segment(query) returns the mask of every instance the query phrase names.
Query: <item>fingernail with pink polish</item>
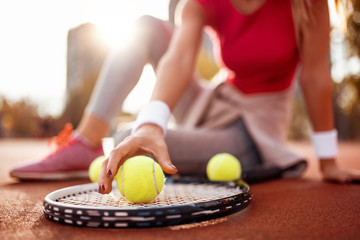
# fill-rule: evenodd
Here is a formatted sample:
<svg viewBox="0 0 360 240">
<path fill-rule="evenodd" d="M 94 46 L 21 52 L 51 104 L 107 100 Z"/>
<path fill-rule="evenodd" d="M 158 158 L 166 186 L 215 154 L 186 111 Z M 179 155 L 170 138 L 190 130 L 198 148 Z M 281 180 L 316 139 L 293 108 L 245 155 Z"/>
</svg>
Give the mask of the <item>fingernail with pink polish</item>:
<svg viewBox="0 0 360 240">
<path fill-rule="evenodd" d="M 107 173 L 107 177 L 110 177 L 112 174 L 111 170 L 109 169 Z"/>
<path fill-rule="evenodd" d="M 351 184 L 352 183 L 352 179 L 346 179 L 345 182 L 347 184 Z"/>
</svg>

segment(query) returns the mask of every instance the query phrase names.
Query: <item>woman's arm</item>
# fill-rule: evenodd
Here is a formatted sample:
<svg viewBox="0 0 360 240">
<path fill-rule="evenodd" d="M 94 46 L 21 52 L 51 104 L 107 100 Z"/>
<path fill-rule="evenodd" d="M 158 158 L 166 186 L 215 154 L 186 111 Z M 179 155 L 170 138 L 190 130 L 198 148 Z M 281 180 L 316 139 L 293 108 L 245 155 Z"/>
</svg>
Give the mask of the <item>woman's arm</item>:
<svg viewBox="0 0 360 240">
<path fill-rule="evenodd" d="M 334 129 L 334 125 L 332 99 L 332 83 L 329 64 L 329 37 L 330 31 L 329 14 L 327 0 L 318 0 L 313 3 L 312 10 L 313 12 L 311 20 L 301 26 L 301 33 L 302 38 L 300 47 L 301 51 L 302 69 L 300 80 L 301 87 L 305 98 L 307 109 L 314 132 L 326 132 Z M 329 157 L 320 159 L 320 168 L 326 180 L 345 182 L 360 178 L 360 174 L 353 171 L 352 172 L 340 169 L 336 163 L 335 157 Z"/>
<path fill-rule="evenodd" d="M 332 83 L 329 66 L 329 41 L 330 28 L 327 4 L 327 0 L 319 0 L 314 2 L 312 11 L 314 10 L 313 19 L 307 23 L 303 24 L 301 29 L 302 35 L 300 48 L 301 52 L 302 69 L 300 77 L 300 82 L 305 98 L 308 112 L 314 132 L 331 130 L 334 128 L 332 104 Z"/>
<path fill-rule="evenodd" d="M 175 31 L 167 51 L 160 61 L 156 74 L 157 79 L 151 99 L 152 100 L 159 100 L 167 104 L 170 109 L 172 110 L 192 79 L 194 71 L 196 59 L 201 43 L 202 30 L 205 23 L 205 19 L 203 11 L 200 5 L 196 2 L 191 0 L 186 0 L 181 13 L 181 24 Z M 164 171 L 171 174 L 176 173 L 177 169 L 172 165 L 164 138 L 163 129 L 157 125 L 148 123 L 140 126 L 136 131 L 117 146 L 111 153 L 109 159 L 104 160 L 99 179 L 99 192 L 108 194 L 111 190 L 111 183 L 119 168 L 127 159 L 133 156 L 149 153 L 154 155 Z"/>
<path fill-rule="evenodd" d="M 205 23 L 205 18 L 201 7 L 197 2 L 191 1 L 186 1 L 182 11 L 181 18 L 182 19 L 179 27 L 175 30 L 173 38 L 166 53 L 160 61 L 157 71 L 157 82 L 153 91 L 152 100 L 161 100 L 168 104 L 169 108 L 173 109 L 179 99 L 193 78 L 196 60 L 201 43 L 202 33 L 202 29 Z"/>
</svg>

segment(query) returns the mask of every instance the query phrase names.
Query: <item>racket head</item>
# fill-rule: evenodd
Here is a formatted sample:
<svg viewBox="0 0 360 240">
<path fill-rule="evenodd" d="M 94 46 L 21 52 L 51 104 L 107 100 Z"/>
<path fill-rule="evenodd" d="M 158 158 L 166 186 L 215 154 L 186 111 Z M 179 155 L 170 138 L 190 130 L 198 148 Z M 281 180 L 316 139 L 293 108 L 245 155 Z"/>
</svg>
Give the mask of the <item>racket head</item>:
<svg viewBox="0 0 360 240">
<path fill-rule="evenodd" d="M 113 191 L 109 194 L 102 195 L 97 192 L 98 187 L 97 183 L 78 185 L 58 190 L 47 195 L 44 200 L 43 207 L 45 217 L 53 221 L 76 226 L 91 227 L 118 228 L 128 228 L 151 227 L 169 226 L 208 220 L 228 215 L 239 211 L 246 208 L 250 202 L 252 198 L 249 185 L 241 180 L 234 182 L 211 182 L 205 179 L 187 177 L 175 179 L 170 177 L 166 179 L 166 183 L 162 192 L 156 199 L 149 203 L 145 204 L 134 204 L 127 201 L 119 192 L 115 182 L 113 182 Z"/>
</svg>

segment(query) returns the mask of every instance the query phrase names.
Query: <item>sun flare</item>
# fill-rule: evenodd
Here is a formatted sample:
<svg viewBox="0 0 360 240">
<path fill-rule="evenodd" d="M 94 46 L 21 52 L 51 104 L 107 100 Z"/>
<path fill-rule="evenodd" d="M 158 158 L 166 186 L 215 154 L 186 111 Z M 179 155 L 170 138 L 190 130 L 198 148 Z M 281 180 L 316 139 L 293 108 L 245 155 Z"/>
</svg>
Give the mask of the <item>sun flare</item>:
<svg viewBox="0 0 360 240">
<path fill-rule="evenodd" d="M 107 1 L 105 5 L 102 1 L 96 1 L 88 7 L 87 12 L 87 21 L 92 23 L 98 26 L 101 30 L 99 38 L 111 47 L 116 47 L 124 45 L 128 40 L 129 42 L 129 37 L 133 28 L 133 24 L 140 15 L 139 11 L 135 9 L 133 5 L 129 4 L 125 4 L 120 1 Z"/>
</svg>

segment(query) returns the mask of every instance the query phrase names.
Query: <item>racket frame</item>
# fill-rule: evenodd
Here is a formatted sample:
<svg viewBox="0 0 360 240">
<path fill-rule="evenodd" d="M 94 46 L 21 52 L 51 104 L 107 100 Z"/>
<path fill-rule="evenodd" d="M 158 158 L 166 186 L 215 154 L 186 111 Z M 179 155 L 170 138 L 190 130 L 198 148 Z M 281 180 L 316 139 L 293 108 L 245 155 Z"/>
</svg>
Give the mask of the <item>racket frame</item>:
<svg viewBox="0 0 360 240">
<path fill-rule="evenodd" d="M 188 178 L 181 178 L 167 180 L 167 184 L 192 183 L 218 184 L 226 187 L 241 188 L 242 192 L 238 194 L 210 201 L 198 202 L 168 206 L 140 207 L 119 208 L 111 206 L 94 207 L 90 206 L 82 206 L 74 207 L 70 204 L 62 203 L 57 200 L 79 194 L 85 194 L 93 192 L 97 192 L 97 184 L 92 183 L 74 186 L 58 190 L 51 193 L 46 196 L 43 203 L 43 209 L 45 217 L 50 220 L 61 223 L 77 226 L 113 228 L 133 228 L 154 227 L 171 226 L 181 224 L 204 221 L 229 215 L 245 209 L 249 204 L 252 198 L 252 194 L 249 186 L 244 181 L 240 180 L 235 183 L 211 182 L 207 180 Z M 67 191 L 72 193 L 63 195 Z M 115 181 L 113 187 L 116 187 Z"/>
</svg>

